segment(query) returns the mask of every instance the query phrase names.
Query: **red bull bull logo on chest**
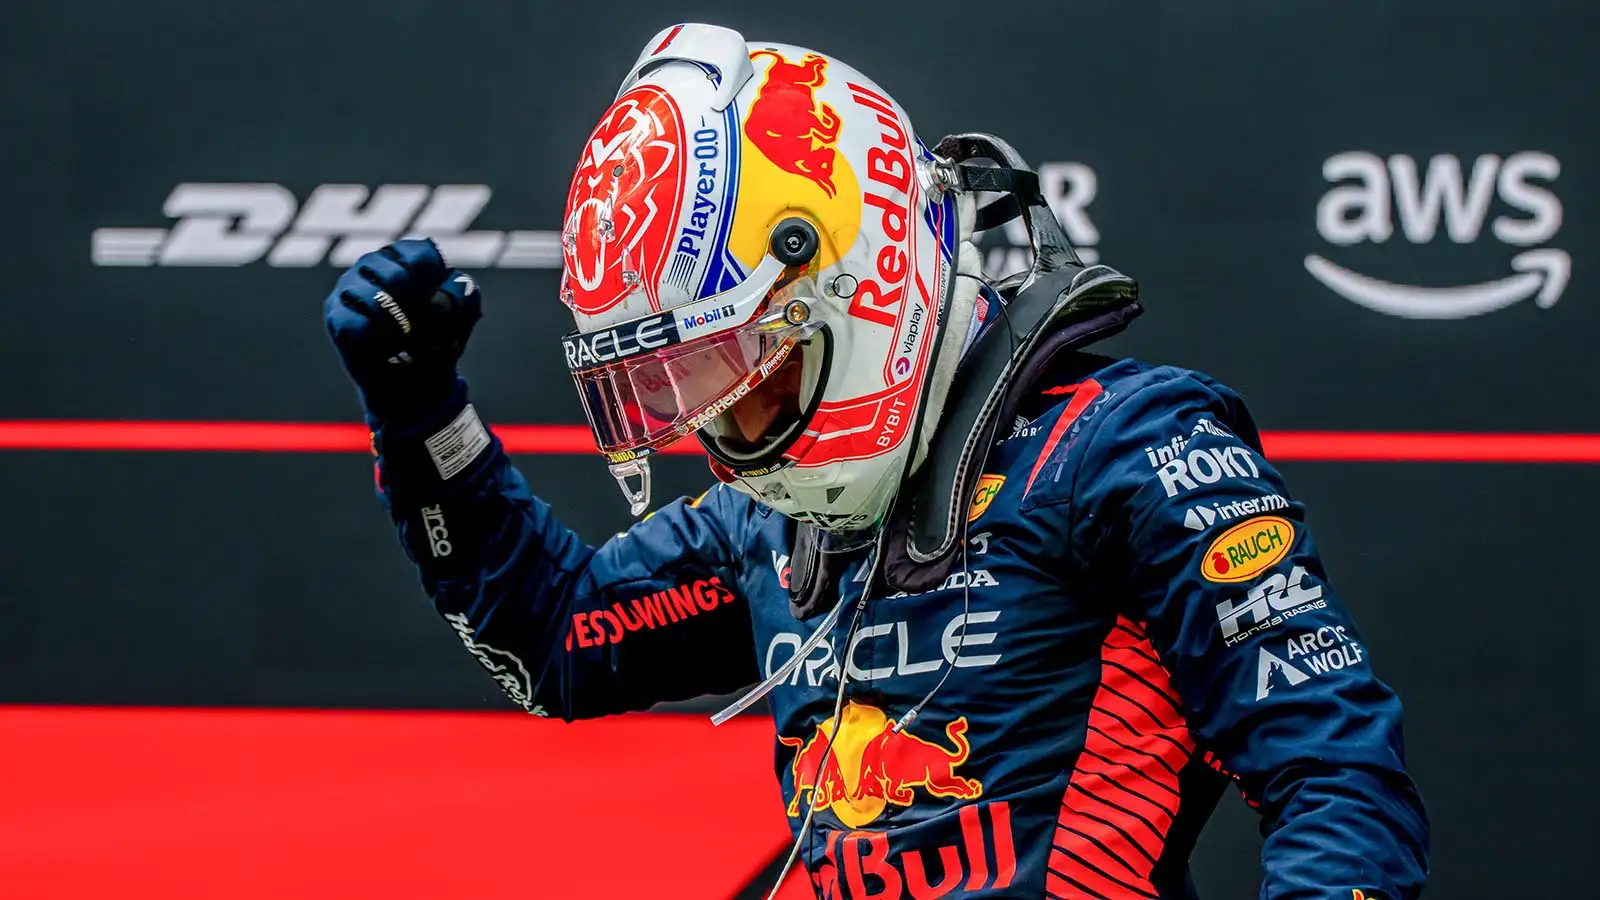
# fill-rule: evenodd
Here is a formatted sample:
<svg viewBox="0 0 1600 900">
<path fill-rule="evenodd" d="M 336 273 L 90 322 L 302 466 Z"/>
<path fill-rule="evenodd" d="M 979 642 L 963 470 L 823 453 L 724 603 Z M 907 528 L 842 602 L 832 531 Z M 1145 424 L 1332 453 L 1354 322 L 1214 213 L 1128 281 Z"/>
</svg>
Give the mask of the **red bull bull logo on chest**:
<svg viewBox="0 0 1600 900">
<path fill-rule="evenodd" d="M 809 53 L 798 63 L 791 62 L 775 50 L 758 50 L 751 53 L 752 60 L 767 58 L 772 60 L 744 122 L 745 136 L 769 161 L 782 170 L 807 179 L 822 189 L 832 199 L 838 192 L 833 180 L 833 169 L 842 120 L 831 105 L 817 100 L 815 91 L 826 83 L 827 59 Z"/>
<path fill-rule="evenodd" d="M 909 808 L 921 794 L 934 797 L 970 800 L 983 796 L 983 784 L 956 771 L 970 758 L 971 747 L 966 735 L 968 724 L 963 716 L 944 727 L 943 742 L 926 740 L 905 730 L 896 733 L 893 721 L 877 708 L 851 702 L 842 710 L 830 754 L 828 738 L 835 724 L 832 717 L 820 724 L 809 738 L 778 737 L 781 743 L 796 750 L 791 767 L 794 789 L 788 810 L 790 817 L 802 815 L 801 802 L 810 802 L 817 811 L 829 810 L 845 825 L 854 829 L 878 819 L 890 804 Z"/>
</svg>

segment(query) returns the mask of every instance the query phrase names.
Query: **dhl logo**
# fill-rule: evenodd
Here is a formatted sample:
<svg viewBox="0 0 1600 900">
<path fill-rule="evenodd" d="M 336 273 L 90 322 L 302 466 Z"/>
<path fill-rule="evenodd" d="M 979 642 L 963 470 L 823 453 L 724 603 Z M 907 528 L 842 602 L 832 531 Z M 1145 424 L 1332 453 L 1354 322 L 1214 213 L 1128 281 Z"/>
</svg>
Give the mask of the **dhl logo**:
<svg viewBox="0 0 1600 900">
<path fill-rule="evenodd" d="M 845 825 L 854 829 L 880 817 L 889 804 L 906 807 L 915 803 L 917 788 L 934 797 L 969 800 L 981 797 L 984 789 L 979 781 L 959 775 L 956 770 L 970 759 L 971 750 L 965 717 L 954 720 L 943 730 L 947 745 L 914 736 L 908 730 L 894 731 L 894 723 L 878 708 L 851 702 L 840 713 L 838 729 L 830 752 L 828 739 L 834 724 L 832 717 L 818 725 L 809 739 L 778 736 L 781 743 L 796 750 L 791 767 L 794 789 L 787 813 L 792 817 L 800 815 L 803 791 L 816 811 L 828 809 Z"/>
</svg>

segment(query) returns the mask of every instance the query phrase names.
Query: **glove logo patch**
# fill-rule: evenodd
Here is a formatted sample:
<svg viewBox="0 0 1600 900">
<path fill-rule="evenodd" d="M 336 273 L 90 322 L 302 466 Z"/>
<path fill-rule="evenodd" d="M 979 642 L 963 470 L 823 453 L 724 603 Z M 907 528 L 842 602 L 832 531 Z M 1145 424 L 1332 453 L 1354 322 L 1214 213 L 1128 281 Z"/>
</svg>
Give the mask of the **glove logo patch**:
<svg viewBox="0 0 1600 900">
<path fill-rule="evenodd" d="M 473 407 L 469 403 L 449 425 L 426 440 L 425 445 L 441 479 L 448 480 L 467 468 L 491 443 L 491 439 Z"/>
<path fill-rule="evenodd" d="M 1295 527 L 1286 519 L 1275 516 L 1259 516 L 1228 529 L 1214 541 L 1206 551 L 1201 567 L 1202 576 L 1207 580 L 1218 583 L 1235 583 L 1247 581 L 1281 561 L 1289 552 L 1295 541 Z"/>
<path fill-rule="evenodd" d="M 398 303 L 385 291 L 380 290 L 375 294 L 375 298 L 381 308 L 391 314 L 400 326 L 403 334 L 410 335 L 412 327 L 410 321 Z"/>
<path fill-rule="evenodd" d="M 430 507 L 423 507 L 420 511 L 424 528 L 428 538 L 431 553 L 434 558 L 448 557 L 452 553 L 453 548 L 449 540 L 449 533 L 442 510 L 438 504 Z"/>
</svg>

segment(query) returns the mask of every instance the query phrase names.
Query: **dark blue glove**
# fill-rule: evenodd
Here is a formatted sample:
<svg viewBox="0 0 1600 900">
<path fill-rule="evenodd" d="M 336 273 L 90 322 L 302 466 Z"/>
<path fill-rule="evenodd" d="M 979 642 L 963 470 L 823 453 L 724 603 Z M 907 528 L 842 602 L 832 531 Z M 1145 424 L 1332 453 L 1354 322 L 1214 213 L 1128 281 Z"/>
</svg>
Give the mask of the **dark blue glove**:
<svg viewBox="0 0 1600 900">
<path fill-rule="evenodd" d="M 383 423 L 405 420 L 435 411 L 449 399 L 456 386 L 456 365 L 481 314 L 481 294 L 472 276 L 449 267 L 432 240 L 403 240 L 366 254 L 342 274 L 324 304 L 325 325 L 348 373 L 357 385 L 369 416 Z"/>
</svg>

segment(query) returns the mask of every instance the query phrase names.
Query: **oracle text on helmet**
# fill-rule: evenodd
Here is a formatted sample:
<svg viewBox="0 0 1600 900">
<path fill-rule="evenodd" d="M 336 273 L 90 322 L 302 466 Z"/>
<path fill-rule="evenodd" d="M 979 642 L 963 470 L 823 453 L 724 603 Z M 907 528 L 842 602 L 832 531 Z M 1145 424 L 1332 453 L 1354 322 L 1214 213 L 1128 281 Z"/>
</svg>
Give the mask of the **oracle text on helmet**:
<svg viewBox="0 0 1600 900">
<path fill-rule="evenodd" d="M 666 346 L 674 342 L 672 314 L 662 314 L 600 331 L 569 336 L 562 341 L 567 363 L 570 369 L 581 369 Z"/>
</svg>

